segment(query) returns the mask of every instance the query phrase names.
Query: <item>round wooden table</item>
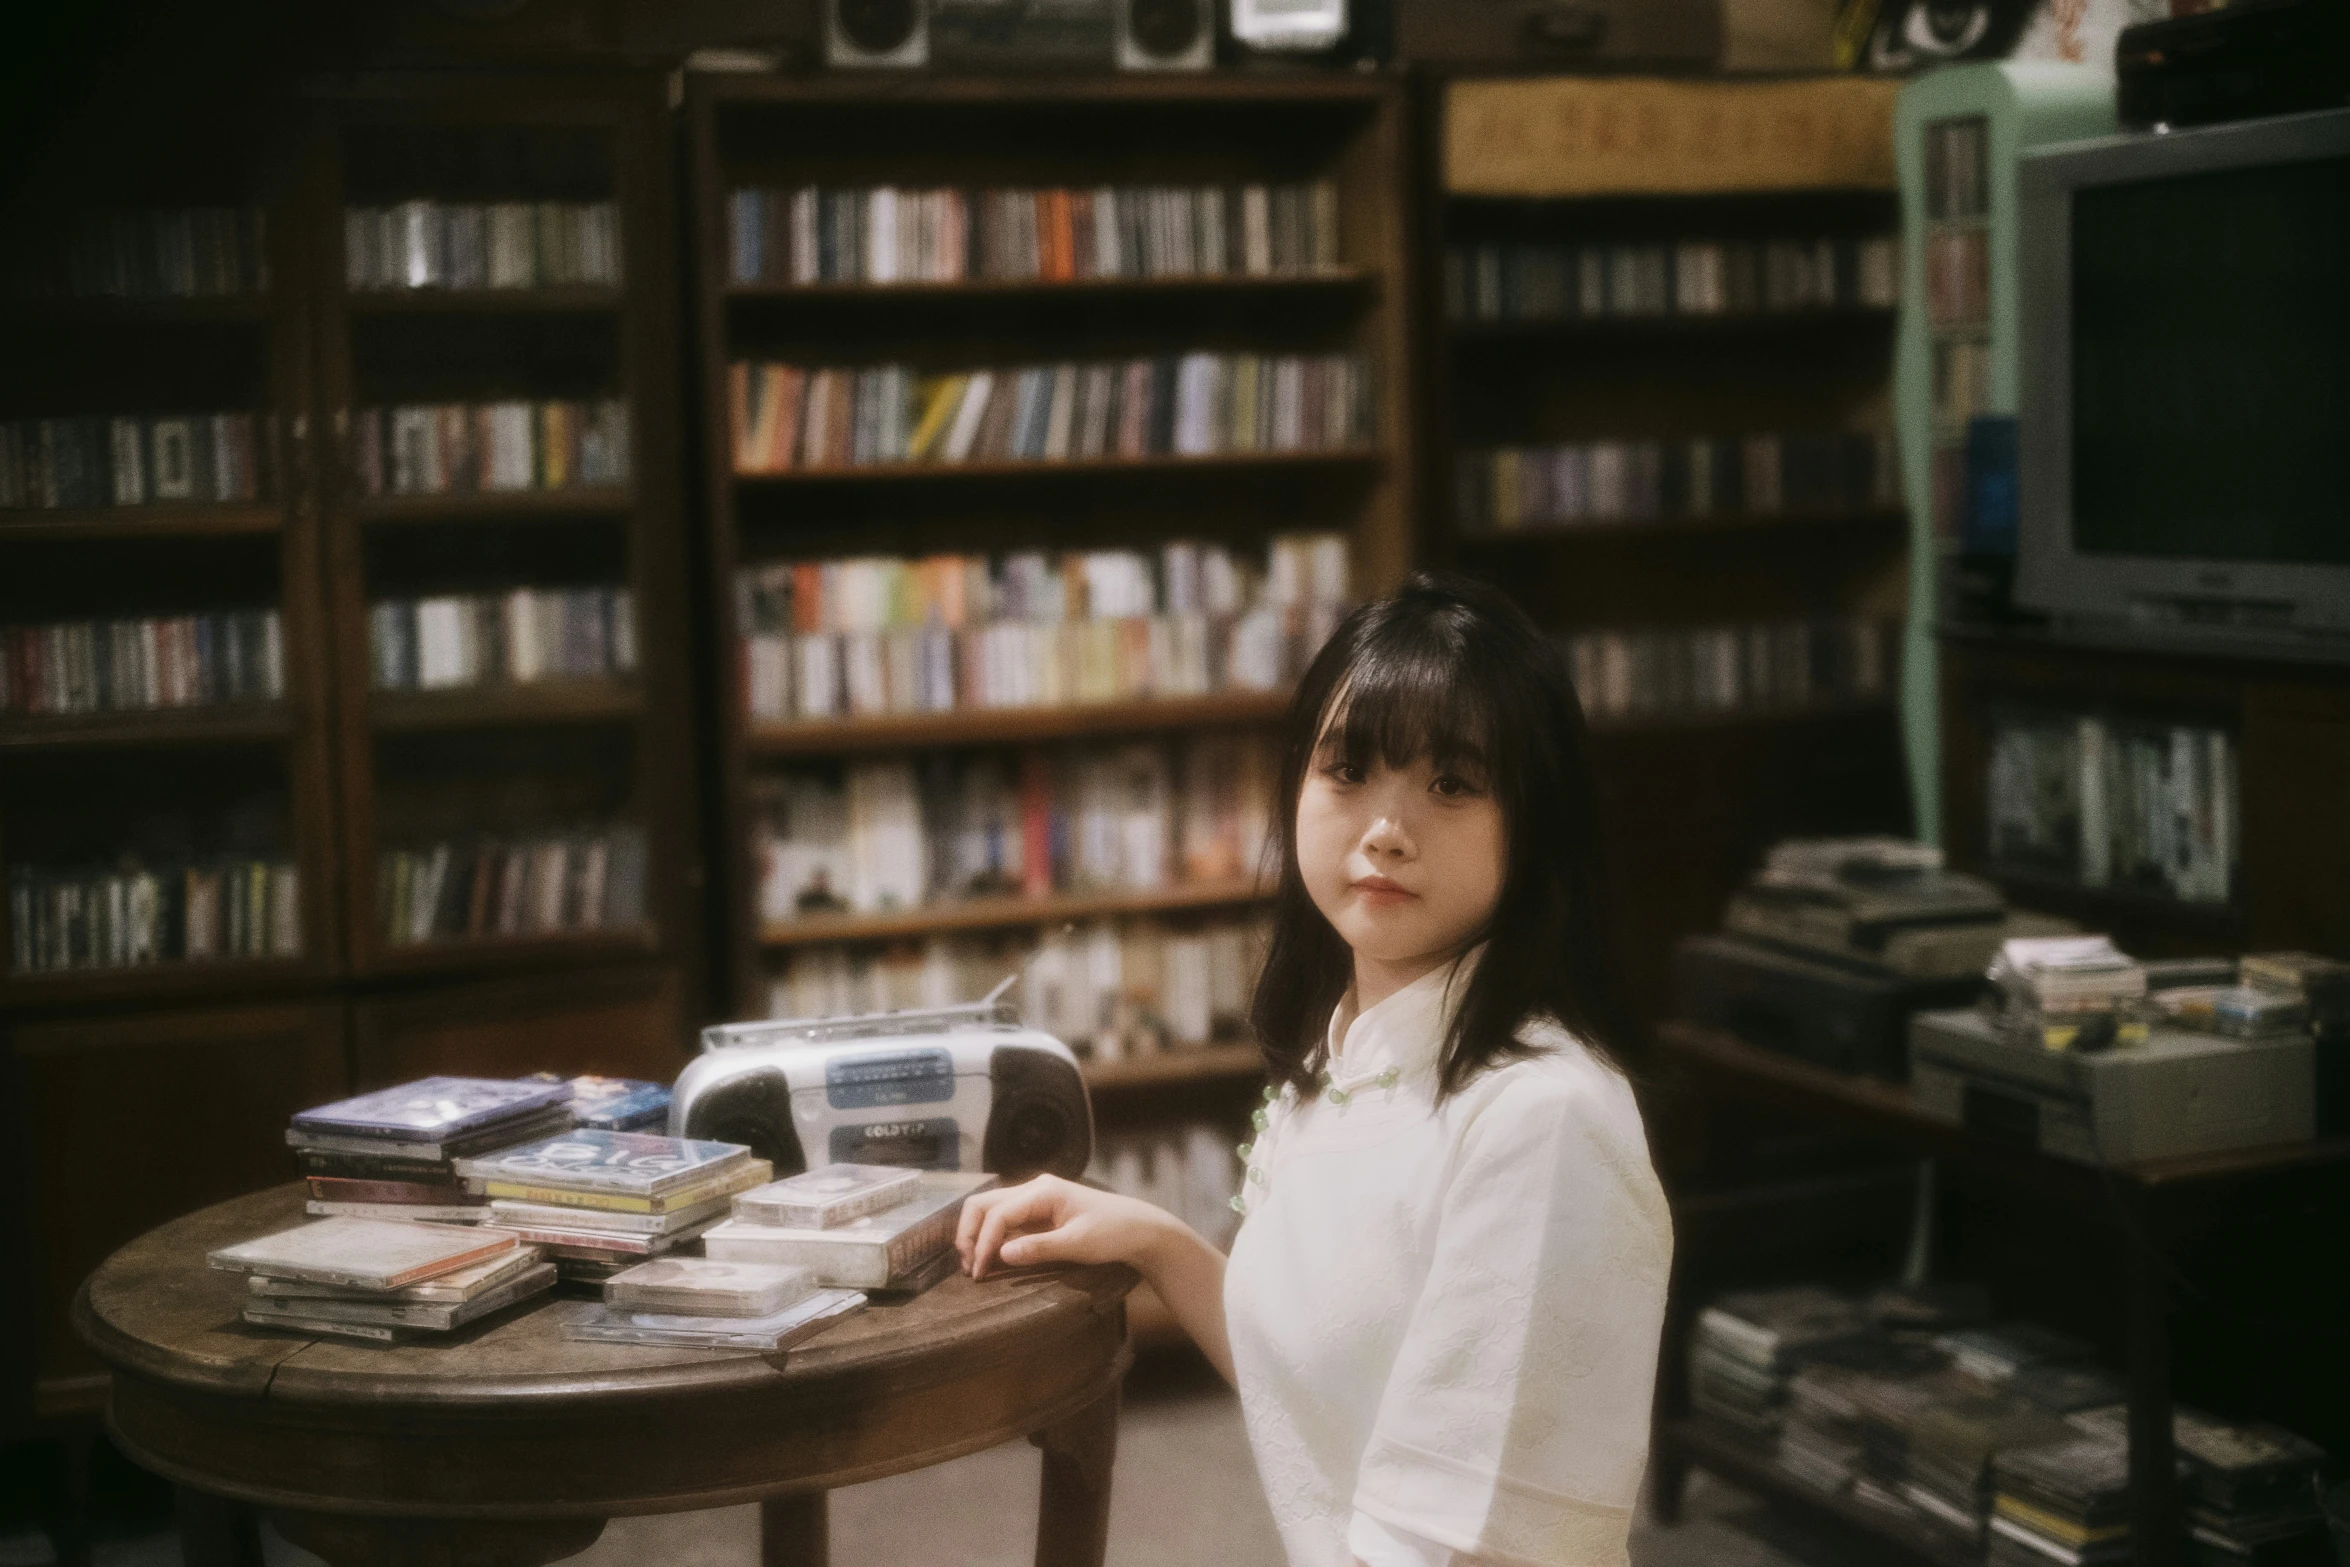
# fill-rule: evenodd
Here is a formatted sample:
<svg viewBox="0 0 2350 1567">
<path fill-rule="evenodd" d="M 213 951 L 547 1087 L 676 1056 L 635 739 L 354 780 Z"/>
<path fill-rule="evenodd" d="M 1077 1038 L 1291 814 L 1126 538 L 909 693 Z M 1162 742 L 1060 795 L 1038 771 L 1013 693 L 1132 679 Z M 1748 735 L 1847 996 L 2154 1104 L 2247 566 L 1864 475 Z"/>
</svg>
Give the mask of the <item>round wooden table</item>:
<svg viewBox="0 0 2350 1567">
<path fill-rule="evenodd" d="M 157 1229 L 112 1255 L 82 1287 L 73 1310 L 77 1330 L 113 1370 L 107 1421 L 125 1453 L 180 1487 L 180 1524 L 189 1567 L 259 1567 L 257 1508 L 290 1538 L 339 1567 L 535 1567 L 585 1550 L 610 1517 L 763 1502 L 764 1567 L 816 1567 L 826 1558 L 825 1491 L 926 1466 L 1027 1434 L 1044 1455 L 1037 1554 L 1038 1567 L 1098 1567 L 1104 1550 L 1119 1384 L 1130 1360 L 1123 1302 L 1136 1277 L 1122 1266 L 1014 1274 L 975 1283 L 958 1274 L 904 1304 L 874 1306 L 777 1355 L 571 1342 L 558 1329 L 572 1302 L 550 1296 L 422 1345 L 375 1346 L 252 1327 L 240 1321 L 246 1279 L 207 1267 L 208 1251 L 301 1222 L 303 1190 L 293 1185 L 221 1204 Z M 941 1538 L 939 1561 L 955 1560 L 956 1542 Z"/>
</svg>

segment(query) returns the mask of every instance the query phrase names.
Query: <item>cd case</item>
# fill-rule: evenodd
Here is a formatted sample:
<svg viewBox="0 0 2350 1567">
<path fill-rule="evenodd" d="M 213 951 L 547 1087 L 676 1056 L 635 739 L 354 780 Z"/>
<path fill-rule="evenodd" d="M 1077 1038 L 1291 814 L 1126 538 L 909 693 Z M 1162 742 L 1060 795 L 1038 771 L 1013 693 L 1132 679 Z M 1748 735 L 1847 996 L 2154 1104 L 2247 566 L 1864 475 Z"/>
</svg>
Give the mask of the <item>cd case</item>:
<svg viewBox="0 0 2350 1567">
<path fill-rule="evenodd" d="M 662 1084 L 641 1080 L 586 1075 L 567 1079 L 572 1094 L 568 1104 L 574 1124 L 582 1127 L 617 1131 L 654 1129 L 667 1121 L 672 1092 Z M 535 1073 L 525 1080 L 538 1083 L 561 1083 L 567 1081 L 549 1073 Z"/>
<path fill-rule="evenodd" d="M 913 1199 L 921 1172 L 908 1168 L 837 1162 L 745 1192 L 735 1199 L 734 1215 L 749 1222 L 777 1227 L 829 1229 Z"/>
<path fill-rule="evenodd" d="M 568 1101 L 573 1091 L 569 1084 L 436 1076 L 298 1112 L 291 1125 L 302 1131 L 407 1141 L 446 1140 L 492 1122 L 512 1118 Z"/>
<path fill-rule="evenodd" d="M 599 1303 L 582 1304 L 563 1324 L 564 1336 L 575 1340 L 659 1346 L 737 1349 L 773 1352 L 810 1337 L 828 1324 L 864 1308 L 866 1296 L 856 1291 L 824 1289 L 773 1315 L 759 1318 L 724 1318 L 632 1311 Z"/>
<path fill-rule="evenodd" d="M 395 1289 L 489 1260 L 516 1247 L 519 1238 L 503 1229 L 337 1216 L 215 1250 L 207 1258 L 213 1268 L 376 1290 Z"/>
<path fill-rule="evenodd" d="M 682 1314 L 714 1318 L 763 1318 L 786 1310 L 815 1292 L 818 1287 L 807 1269 L 763 1264 L 663 1257 L 642 1263 L 613 1276 L 605 1285 L 605 1303 L 627 1311 Z"/>
<path fill-rule="evenodd" d="M 650 1198 L 719 1174 L 728 1166 L 750 1161 L 750 1150 L 739 1144 L 672 1138 L 660 1135 L 581 1129 L 457 1162 L 457 1174 L 471 1180 L 520 1186 L 560 1186 Z"/>
</svg>

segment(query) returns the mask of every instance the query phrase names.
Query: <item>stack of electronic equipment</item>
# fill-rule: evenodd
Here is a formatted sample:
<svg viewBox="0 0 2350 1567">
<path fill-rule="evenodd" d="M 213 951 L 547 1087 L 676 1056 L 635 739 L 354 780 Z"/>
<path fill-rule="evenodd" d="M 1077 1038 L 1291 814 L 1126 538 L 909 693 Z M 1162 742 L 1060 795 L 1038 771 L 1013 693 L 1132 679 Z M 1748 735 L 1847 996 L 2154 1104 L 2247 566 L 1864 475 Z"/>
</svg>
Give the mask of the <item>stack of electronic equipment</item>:
<svg viewBox="0 0 2350 1567">
<path fill-rule="evenodd" d="M 485 1199 L 461 1183 L 455 1162 L 537 1139 L 572 1126 L 572 1085 L 561 1080 L 524 1081 L 434 1076 L 299 1112 L 286 1135 L 308 1184 L 310 1215 L 473 1223 L 486 1217 Z"/>
<path fill-rule="evenodd" d="M 672 1251 L 719 1222 L 735 1194 L 768 1183 L 773 1168 L 743 1145 L 580 1127 L 553 1136 L 457 1161 L 456 1172 L 488 1205 L 492 1221 L 549 1250 L 566 1281 L 601 1282 L 640 1261 Z"/>
<path fill-rule="evenodd" d="M 1919 1013 L 1909 1031 L 1913 1104 L 1930 1116 L 2050 1154 L 2091 1163 L 2126 1163 L 2309 1140 L 2317 1131 L 2316 1065 L 2321 1042 L 2337 1061 L 2350 1032 L 2350 966 L 2302 953 L 2136 962 L 2102 936 L 2008 940 L 1988 967 L 1993 990 L 1976 1009 Z"/>
<path fill-rule="evenodd" d="M 2029 1321 L 1989 1322 L 1987 1296 L 1970 1285 L 1889 1286 L 1862 1297 L 1819 1285 L 1720 1296 L 1700 1313 L 1691 1342 L 1691 1399 L 1700 1421 L 1766 1455 L 1793 1481 L 1958 1540 L 2001 1567 L 2118 1562 L 2131 1559 L 2127 1420 L 2121 1384 L 2080 1340 Z M 2322 1560 L 2324 1519 L 2316 1503 L 2321 1450 L 2274 1426 L 2221 1422 L 2182 1408 L 2173 1423 L 2191 1503 L 2189 1559 L 2200 1563 L 2313 1564 Z"/>
<path fill-rule="evenodd" d="M 997 1183 L 994 1174 L 923 1171 L 898 1167 L 841 1163 L 824 1166 L 738 1195 L 730 1218 L 710 1229 L 703 1239 L 704 1253 L 714 1261 L 806 1269 L 821 1286 L 903 1294 L 921 1291 L 950 1273 L 957 1263 L 955 1236 L 965 1198 Z"/>
<path fill-rule="evenodd" d="M 543 1292 L 556 1282 L 557 1268 L 509 1230 L 392 1219 L 333 1217 L 213 1251 L 207 1258 L 213 1268 L 248 1274 L 249 1297 L 241 1316 L 251 1324 L 387 1344 L 429 1339 Z"/>
<path fill-rule="evenodd" d="M 1985 966 L 2005 939 L 2072 928 L 2060 919 L 2008 910 L 1998 889 L 1987 881 L 1945 870 L 1939 849 L 1897 838 L 1793 839 L 1771 848 L 1760 871 L 1730 899 L 1723 934 L 1684 938 L 1675 951 L 1675 991 L 1678 1013 L 1693 1021 L 1729 1030 L 1750 1042 L 1838 1070 L 1898 1079 L 1906 1074 L 1908 1018 L 1921 1009 L 1965 1005 L 1979 993 Z"/>
</svg>

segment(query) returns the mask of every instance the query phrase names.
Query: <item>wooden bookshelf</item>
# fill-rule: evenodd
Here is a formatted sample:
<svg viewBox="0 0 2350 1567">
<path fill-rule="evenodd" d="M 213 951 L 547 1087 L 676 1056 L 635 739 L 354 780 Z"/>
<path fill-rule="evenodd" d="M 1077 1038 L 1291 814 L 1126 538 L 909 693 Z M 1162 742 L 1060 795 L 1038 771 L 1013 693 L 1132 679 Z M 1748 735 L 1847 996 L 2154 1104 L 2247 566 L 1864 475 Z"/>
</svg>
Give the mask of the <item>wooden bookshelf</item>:
<svg viewBox="0 0 2350 1567">
<path fill-rule="evenodd" d="M 1432 560 L 1494 580 L 1560 636 L 1622 634 L 1627 638 L 1763 624 L 1898 620 L 1907 512 L 1869 495 L 1686 515 L 1660 481 L 1658 516 L 1494 524 L 1463 503 L 1486 482 L 1471 472 L 1492 450 L 1604 442 L 1723 442 L 1761 435 L 1889 431 L 1894 312 L 1857 291 L 1858 265 L 1839 279 L 1836 303 L 1713 300 L 1676 314 L 1677 244 L 1863 239 L 1895 232 L 1889 94 L 1838 78 L 1770 83 L 1561 78 L 1536 82 L 1429 82 L 1421 163 L 1432 188 L 1421 225 L 1423 481 L 1419 492 Z M 1633 1015 L 1654 1019 L 1669 1011 L 1670 950 L 1677 936 L 1717 927 L 1723 900 L 1773 840 L 1803 832 L 1909 830 L 1894 700 L 1898 673 L 1887 659 L 1876 689 L 1760 699 L 1729 709 L 1604 709 L 1599 691 L 1586 693 L 1610 886 L 1611 968 Z M 1497 306 L 1479 281 L 1509 278 L 1522 248 L 1601 258 L 1607 312 L 1581 314 L 1573 266 L 1559 301 L 1504 281 Z M 1619 257 L 1663 246 L 1663 299 L 1617 299 Z M 1807 132 L 1720 157 L 1723 127 L 1755 115 L 1801 121 Z M 1563 143 L 1620 112 L 1642 115 L 1640 146 L 1568 153 Z M 1495 104 L 1524 102 L 1541 123 L 1514 143 Z M 1858 155 L 1880 120 L 1888 156 Z M 1863 128 L 1823 138 L 1823 125 Z"/>
<path fill-rule="evenodd" d="M 655 82 L 639 78 L 390 73 L 353 79 L 321 105 L 309 172 L 324 421 L 340 438 L 320 471 L 328 591 L 336 632 L 344 907 L 354 976 L 488 976 L 589 968 L 626 953 L 675 966 L 679 994 L 696 990 L 698 846 L 684 590 L 686 568 L 672 246 L 675 205 L 664 108 Z M 616 823 L 642 830 L 646 845 L 643 925 L 392 943 L 382 925 L 381 855 L 437 842 L 599 832 Z M 356 423 L 367 411 L 411 404 L 621 399 L 629 417 L 626 484 L 370 495 L 358 476 Z M 633 606 L 635 670 L 431 689 L 373 690 L 372 606 L 448 594 L 495 595 L 519 588 L 626 590 Z M 606 203 L 616 211 L 620 283 L 495 287 L 346 287 L 345 210 L 414 201 Z"/>
<path fill-rule="evenodd" d="M 6 226 L 36 241 L 45 228 L 65 242 L 78 210 L 111 206 L 143 212 L 207 204 L 262 211 L 268 287 L 201 297 L 10 297 L 0 302 L 0 418 L 249 413 L 260 487 L 255 500 L 169 500 L 0 511 L 0 626 L 266 609 L 278 614 L 285 683 L 280 698 L 0 717 L 0 884 L 21 866 L 51 871 L 119 863 L 126 855 L 160 874 L 228 852 L 294 866 L 299 885 L 298 955 L 208 958 L 30 972 L 14 970 L 12 910 L 0 904 L 0 1021 L 63 1015 L 94 1003 L 170 1006 L 189 999 L 281 997 L 333 977 L 342 962 L 329 752 L 332 681 L 326 622 L 316 594 L 321 539 L 306 483 L 313 458 L 313 304 L 301 285 L 308 263 L 297 136 L 266 122 L 211 136 L 198 132 L 134 169 L 90 148 L 81 169 L 53 168 L 52 196 L 25 194 Z"/>
<path fill-rule="evenodd" d="M 1354 591 L 1377 592 L 1398 583 L 1414 556 L 1414 447 L 1403 411 L 1412 368 L 1407 102 L 1396 80 L 1333 74 L 1218 75 L 982 80 L 923 74 L 881 79 L 690 76 L 686 108 L 709 565 L 705 610 L 714 689 L 713 875 L 721 1006 L 735 1017 L 763 1013 L 777 966 L 907 950 L 931 940 L 1058 929 L 1071 923 L 1167 921 L 1177 929 L 1262 908 L 1261 891 L 1247 880 L 1117 893 L 978 899 L 892 913 L 760 922 L 750 844 L 754 780 L 881 755 L 1267 729 L 1287 713 L 1286 690 L 786 722 L 749 720 L 734 586 L 745 565 L 860 555 L 1136 548 L 1189 538 L 1252 553 L 1278 533 L 1328 531 L 1348 536 Z M 812 365 L 903 363 L 943 370 L 1183 352 L 1359 353 L 1373 383 L 1370 439 L 1352 449 L 1119 459 L 903 463 L 738 474 L 734 467 L 727 369 L 737 359 Z M 732 278 L 728 194 L 739 188 L 1222 186 L 1319 181 L 1339 188 L 1338 266 L 1302 275 L 808 285 Z M 1220 1044 L 1089 1063 L 1085 1075 L 1106 1106 L 1105 1159 L 1120 1137 L 1167 1138 L 1205 1120 L 1235 1141 L 1263 1067 L 1255 1049 Z M 1147 1342 L 1170 1339 L 1172 1319 L 1138 1303 L 1134 1331 Z"/>
</svg>

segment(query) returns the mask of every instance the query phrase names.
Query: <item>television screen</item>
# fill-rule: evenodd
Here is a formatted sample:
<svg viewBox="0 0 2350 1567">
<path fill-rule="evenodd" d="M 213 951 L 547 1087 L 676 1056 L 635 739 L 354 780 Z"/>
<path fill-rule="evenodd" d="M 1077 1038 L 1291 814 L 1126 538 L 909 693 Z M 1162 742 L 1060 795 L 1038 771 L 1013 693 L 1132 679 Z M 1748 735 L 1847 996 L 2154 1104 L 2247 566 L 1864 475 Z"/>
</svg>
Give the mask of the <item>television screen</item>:
<svg viewBox="0 0 2350 1567">
<path fill-rule="evenodd" d="M 2072 523 L 2076 550 L 2093 554 L 2275 563 L 2350 564 L 2350 157 L 2081 187 L 2072 196 Z"/>
</svg>

